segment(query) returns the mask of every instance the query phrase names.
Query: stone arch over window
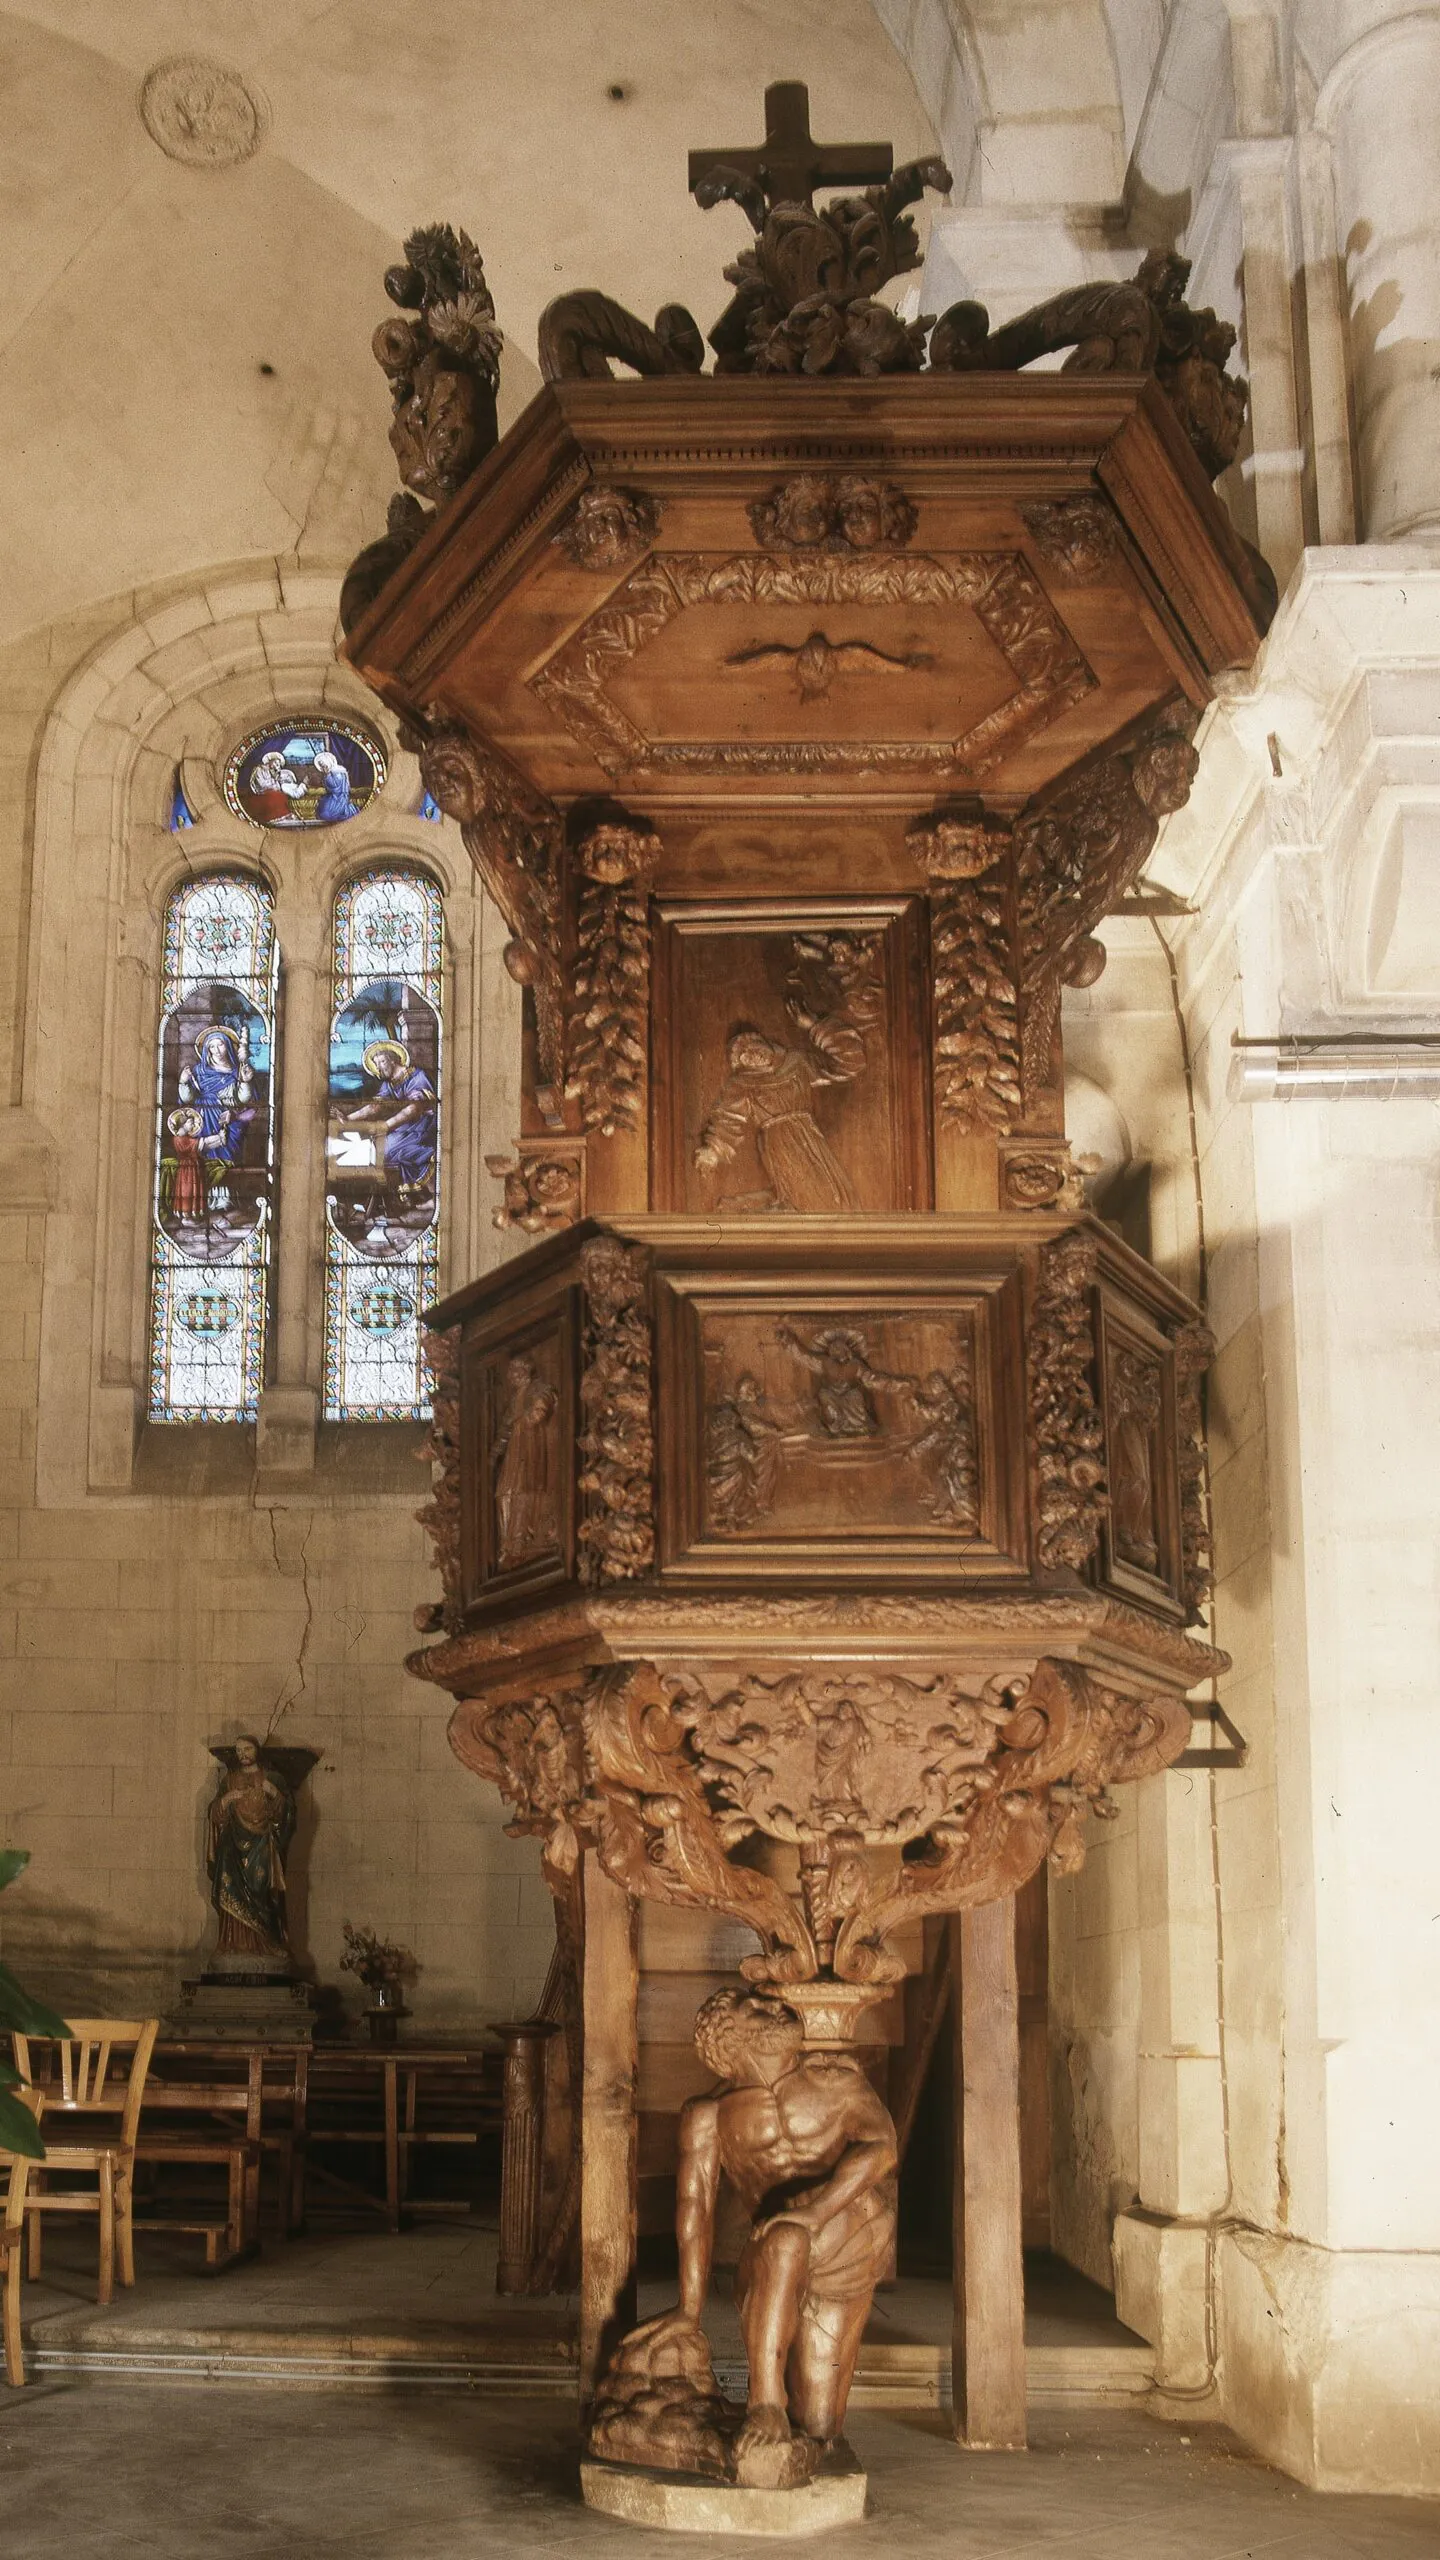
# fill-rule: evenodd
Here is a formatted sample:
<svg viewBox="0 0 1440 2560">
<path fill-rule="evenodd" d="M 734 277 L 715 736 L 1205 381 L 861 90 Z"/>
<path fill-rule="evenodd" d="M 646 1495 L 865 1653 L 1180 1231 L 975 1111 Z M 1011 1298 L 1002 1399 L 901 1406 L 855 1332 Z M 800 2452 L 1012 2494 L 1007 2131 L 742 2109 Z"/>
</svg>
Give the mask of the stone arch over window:
<svg viewBox="0 0 1440 2560">
<path fill-rule="evenodd" d="M 453 824 L 420 816 L 420 778 L 388 715 L 335 654 L 338 578 L 265 565 L 117 605 L 115 629 L 65 681 L 46 723 L 37 770 L 21 1106 L 46 1172 L 49 1273 L 42 1317 L 38 1489 L 41 1505 L 164 1492 L 178 1464 L 192 1492 L 313 1479 L 324 1396 L 325 1151 L 335 898 L 346 882 L 381 860 L 424 874 L 444 898 L 448 1102 L 439 1155 L 444 1220 L 435 1237 L 435 1285 L 442 1292 L 509 1249 L 495 1233 L 478 1111 L 505 1136 L 516 1120 L 517 1003 L 500 958 L 508 932 L 484 901 Z M 157 1199 L 157 1056 L 164 1002 L 163 935 L 171 898 L 188 883 L 226 872 L 268 883 L 278 952 L 276 1126 L 283 1153 L 283 1213 L 274 1221 L 262 1375 L 252 1421 L 165 1428 L 151 1418 L 152 1237 Z M 388 760 L 386 786 L 343 825 L 264 829 L 225 804 L 226 759 L 268 722 L 319 719 L 374 730 Z M 338 1490 L 352 1467 L 343 1429 L 324 1466 Z M 177 786 L 194 823 L 173 831 Z M 375 1477 L 356 1445 L 356 1490 Z"/>
</svg>

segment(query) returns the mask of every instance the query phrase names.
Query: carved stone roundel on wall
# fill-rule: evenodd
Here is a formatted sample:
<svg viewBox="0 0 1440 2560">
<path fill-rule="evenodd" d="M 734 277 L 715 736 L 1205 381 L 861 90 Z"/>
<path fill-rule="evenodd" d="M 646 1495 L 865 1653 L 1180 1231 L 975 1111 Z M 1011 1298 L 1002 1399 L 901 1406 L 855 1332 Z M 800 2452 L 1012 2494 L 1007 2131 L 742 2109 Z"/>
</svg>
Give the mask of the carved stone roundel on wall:
<svg viewBox="0 0 1440 2560">
<path fill-rule="evenodd" d="M 237 71 L 199 56 L 181 55 L 162 60 L 149 71 L 140 90 L 140 114 L 150 136 L 166 155 L 187 166 L 212 170 L 234 166 L 252 157 L 263 142 L 268 119 L 264 103 Z"/>
</svg>

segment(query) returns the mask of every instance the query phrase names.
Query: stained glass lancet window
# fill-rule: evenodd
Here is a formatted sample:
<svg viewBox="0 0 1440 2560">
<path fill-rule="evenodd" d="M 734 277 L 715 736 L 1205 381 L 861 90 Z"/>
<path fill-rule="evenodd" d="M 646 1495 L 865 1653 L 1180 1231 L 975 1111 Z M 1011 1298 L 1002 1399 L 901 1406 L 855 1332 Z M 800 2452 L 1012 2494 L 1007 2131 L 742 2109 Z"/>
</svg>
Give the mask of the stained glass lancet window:
<svg viewBox="0 0 1440 2560">
<path fill-rule="evenodd" d="M 264 883 L 251 877 L 215 875 L 194 879 L 172 894 L 165 915 L 153 1210 L 149 1415 L 157 1423 L 254 1420 L 262 1382 L 275 1174 L 272 1084 L 278 964 L 271 895 Z"/>
<path fill-rule="evenodd" d="M 331 1421 L 420 1419 L 430 1410 L 420 1342 L 420 1313 L 436 1291 L 443 930 L 441 894 L 423 874 L 398 868 L 376 868 L 344 885 L 335 900 L 333 944 L 334 1004 L 330 1038 L 327 1158 L 324 1414 Z"/>
</svg>

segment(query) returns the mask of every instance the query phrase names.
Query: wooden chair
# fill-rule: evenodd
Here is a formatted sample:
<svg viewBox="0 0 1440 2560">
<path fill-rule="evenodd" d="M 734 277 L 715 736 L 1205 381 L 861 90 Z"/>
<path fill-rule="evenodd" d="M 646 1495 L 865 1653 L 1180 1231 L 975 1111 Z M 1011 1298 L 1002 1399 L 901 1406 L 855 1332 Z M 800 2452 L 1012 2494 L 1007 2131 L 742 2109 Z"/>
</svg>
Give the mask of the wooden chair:
<svg viewBox="0 0 1440 2560">
<path fill-rule="evenodd" d="M 45 2213 L 96 2213 L 99 2235 L 98 2303 L 108 2304 L 113 2295 L 117 2240 L 121 2283 L 134 2285 L 133 2178 L 138 2121 L 159 2020 L 74 2020 L 66 2038 L 13 2037 L 16 2060 L 22 2076 L 40 2090 L 58 2138 L 48 2139 L 45 2163 L 32 2171 L 24 2204 L 28 2233 L 28 2273 L 33 2281 L 42 2272 L 41 2222 Z M 75 2173 L 94 2178 L 94 2185 L 53 2191 L 48 2183 L 52 2173 Z M 99 2118 L 119 2118 L 112 2133 Z"/>
<path fill-rule="evenodd" d="M 3 2329 L 5 2372 L 8 2384 L 19 2387 L 25 2383 L 20 2316 L 20 2284 L 24 2213 L 28 2181 L 34 2165 L 28 2157 L 0 2150 L 0 2170 L 8 2171 L 7 2191 L 0 2223 L 0 2280 L 3 2284 Z M 14 2093 L 38 2120 L 43 2112 L 43 2098 L 37 2091 L 22 2089 Z"/>
</svg>

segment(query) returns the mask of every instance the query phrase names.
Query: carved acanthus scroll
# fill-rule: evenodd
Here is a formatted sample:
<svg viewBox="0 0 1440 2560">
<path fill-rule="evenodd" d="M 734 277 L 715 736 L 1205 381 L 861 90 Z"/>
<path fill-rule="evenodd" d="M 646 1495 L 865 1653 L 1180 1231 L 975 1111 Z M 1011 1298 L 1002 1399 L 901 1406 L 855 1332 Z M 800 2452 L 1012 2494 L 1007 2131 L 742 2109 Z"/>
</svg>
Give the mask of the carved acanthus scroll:
<svg viewBox="0 0 1440 2560">
<path fill-rule="evenodd" d="M 1173 1762 L 1188 1741 L 1191 1717 L 1183 1699 L 1117 1692 L 1076 1663 L 1045 1658 L 1010 1688 L 1009 1711 L 997 1725 L 995 1754 L 972 1775 L 951 1811 L 930 1826 L 925 1852 L 876 1882 L 845 1920 L 836 1938 L 833 1969 L 845 1980 L 897 1980 L 902 1967 L 888 1940 L 896 1930 L 925 1916 L 969 1908 L 1016 1891 L 1046 1858 L 1066 1873 L 1084 1861 L 1083 1819 L 1087 1810 L 1110 1814 L 1109 1784 L 1153 1773 Z"/>
<path fill-rule="evenodd" d="M 583 1127 L 610 1136 L 620 1127 L 636 1127 L 641 1119 L 646 1089 L 650 956 L 649 890 L 660 855 L 660 840 L 651 826 L 631 820 L 608 820 L 592 826 L 580 840 L 576 857 L 584 885 L 580 894 L 573 996 L 569 1016 L 567 1097 L 579 1100 Z"/>
<path fill-rule="evenodd" d="M 1064 983 L 1090 984 L 1103 962 L 1103 947 L 1094 943 L 1094 928 L 1133 885 L 1154 845 L 1160 819 L 1184 806 L 1199 763 L 1192 737 L 1199 715 L 1187 704 L 1174 699 L 1150 714 L 1126 748 L 1101 757 L 1016 828 L 1019 942 L 1023 957 L 1020 976 L 1022 1083 L 1027 1109 L 1049 1079 L 1053 1036 Z"/>
<path fill-rule="evenodd" d="M 1045 355 L 1070 349 L 1064 371 L 1154 373 L 1209 478 L 1213 479 L 1235 459 L 1248 405 L 1248 385 L 1224 371 L 1236 342 L 1236 331 L 1208 308 L 1193 310 L 1183 301 L 1191 263 L 1166 251 L 1152 250 L 1131 280 L 1083 285 L 1058 294 L 991 333 L 985 308 L 970 300 L 952 306 L 934 327 L 928 347 L 932 371 L 1014 371 Z"/>
<path fill-rule="evenodd" d="M 1030 1449 L 1036 1489 L 1036 1554 L 1043 1569 L 1082 1568 L 1094 1552 L 1106 1507 L 1103 1422 L 1094 1387 L 1095 1349 L 1092 1304 L 1099 1250 L 1093 1236 L 1079 1232 L 1059 1237 L 1041 1249 L 1038 1284 L 1028 1327 Z"/>
<path fill-rule="evenodd" d="M 593 1584 L 630 1580 L 649 1571 L 655 1553 L 652 1396 L 652 1332 L 649 1308 L 649 1255 L 607 1234 L 586 1245 L 580 1258 L 586 1317 L 580 1399 L 583 1418 L 579 1486 L 588 1506 L 578 1532 L 581 1580 Z"/>
<path fill-rule="evenodd" d="M 726 1827 L 716 1821 L 705 1792 L 703 1775 L 687 1743 L 686 1729 L 653 1665 L 618 1665 L 598 1676 L 589 1694 L 585 1721 L 587 1749 L 598 1805 L 593 1821 L 601 1859 L 608 1872 L 632 1893 L 721 1912 L 750 1926 L 761 1939 L 765 1954 L 746 1959 L 740 1969 L 753 1980 L 802 1981 L 813 1978 L 819 1964 L 807 1924 L 779 1883 L 755 1868 L 737 1866 L 725 1853 Z"/>
<path fill-rule="evenodd" d="M 560 870 L 563 830 L 558 812 L 499 751 L 456 724 L 442 724 L 425 731 L 406 730 L 402 740 L 418 755 L 425 786 L 444 813 L 458 820 L 471 861 L 514 936 L 504 955 L 510 975 L 531 991 L 535 1010 L 539 1109 L 552 1126 L 562 1126 L 563 1035 Z"/>
</svg>

